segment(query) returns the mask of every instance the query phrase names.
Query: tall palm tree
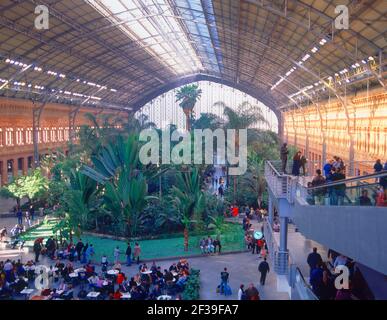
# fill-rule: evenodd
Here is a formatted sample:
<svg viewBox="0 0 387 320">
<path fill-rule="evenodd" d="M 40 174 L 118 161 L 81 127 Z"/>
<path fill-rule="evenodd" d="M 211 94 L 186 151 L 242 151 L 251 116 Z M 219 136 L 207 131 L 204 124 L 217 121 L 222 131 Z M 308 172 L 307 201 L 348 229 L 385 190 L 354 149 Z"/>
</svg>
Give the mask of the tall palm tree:
<svg viewBox="0 0 387 320">
<path fill-rule="evenodd" d="M 192 85 L 187 85 L 182 87 L 177 91 L 176 96 L 176 102 L 180 102 L 179 104 L 180 106 L 183 110 L 186 116 L 186 127 L 187 131 L 190 131 L 191 127 L 192 112 L 196 103 L 200 98 L 202 93 L 202 92 L 201 88 L 200 90 L 197 84 L 190 84 Z"/>
<path fill-rule="evenodd" d="M 175 204 L 180 214 L 180 221 L 184 228 L 184 250 L 188 252 L 189 230 L 190 226 L 197 222 L 191 218 L 199 215 L 204 211 L 205 203 L 205 198 L 202 189 L 202 179 L 198 168 L 194 167 L 191 171 L 179 172 L 176 177 L 177 181 L 177 185 L 172 187 L 172 193 L 174 197 Z"/>
</svg>

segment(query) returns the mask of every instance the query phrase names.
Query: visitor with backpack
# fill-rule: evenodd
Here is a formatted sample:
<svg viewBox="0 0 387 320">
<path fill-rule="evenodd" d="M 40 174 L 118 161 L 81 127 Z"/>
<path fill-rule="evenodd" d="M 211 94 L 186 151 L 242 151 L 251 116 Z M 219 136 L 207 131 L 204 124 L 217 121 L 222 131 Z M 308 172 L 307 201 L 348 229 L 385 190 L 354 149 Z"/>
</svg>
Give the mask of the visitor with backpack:
<svg viewBox="0 0 387 320">
<path fill-rule="evenodd" d="M 229 274 L 226 267 L 225 266 L 224 271 L 221 272 L 221 284 L 219 285 L 220 293 L 225 295 L 226 296 L 230 295 L 232 294 L 230 286 L 228 285 L 229 275 Z"/>
</svg>

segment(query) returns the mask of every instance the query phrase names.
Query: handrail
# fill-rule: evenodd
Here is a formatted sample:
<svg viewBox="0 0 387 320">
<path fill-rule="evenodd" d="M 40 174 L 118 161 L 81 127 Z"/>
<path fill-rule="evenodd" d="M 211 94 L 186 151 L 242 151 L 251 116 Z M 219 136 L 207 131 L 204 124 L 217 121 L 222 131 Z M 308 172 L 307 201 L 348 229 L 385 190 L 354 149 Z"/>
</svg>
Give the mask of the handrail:
<svg viewBox="0 0 387 320">
<path fill-rule="evenodd" d="M 276 175 L 280 177 L 287 176 L 289 175 L 287 175 L 282 173 L 282 174 L 278 172 L 276 168 L 272 165 L 271 161 L 267 160 L 266 162 L 276 174 Z"/>
<path fill-rule="evenodd" d="M 302 284 L 304 287 L 308 292 L 311 297 L 315 300 L 319 300 L 319 299 L 313 291 L 311 287 L 306 281 L 299 267 L 296 267 L 295 269 L 296 273 L 298 273 L 301 277 Z"/>
<path fill-rule="evenodd" d="M 312 187 L 307 187 L 308 190 L 312 190 L 324 188 L 332 186 L 341 185 L 345 183 L 355 182 L 358 181 L 375 178 L 379 178 L 387 176 L 387 171 L 382 171 L 382 173 L 375 173 L 346 179 L 340 180 L 333 182 L 325 183 L 321 185 Z"/>
</svg>

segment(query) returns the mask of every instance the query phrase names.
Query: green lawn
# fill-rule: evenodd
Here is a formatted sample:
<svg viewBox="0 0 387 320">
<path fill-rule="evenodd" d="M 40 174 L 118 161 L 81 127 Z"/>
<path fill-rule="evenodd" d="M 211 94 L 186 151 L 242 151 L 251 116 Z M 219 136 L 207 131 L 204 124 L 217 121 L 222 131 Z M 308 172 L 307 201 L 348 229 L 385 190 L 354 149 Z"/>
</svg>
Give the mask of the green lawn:
<svg viewBox="0 0 387 320">
<path fill-rule="evenodd" d="M 138 241 L 142 249 L 142 253 L 141 258 L 146 259 L 154 259 L 181 256 L 186 256 L 200 253 L 199 240 L 204 236 L 191 236 L 189 240 L 189 251 L 185 252 L 183 246 L 183 236 L 165 239 L 145 240 Z M 125 260 L 124 253 L 127 246 L 127 242 L 118 240 L 113 240 L 108 238 L 86 235 L 82 235 L 82 239 L 84 243 L 92 243 L 95 248 L 96 254 L 93 259 L 95 262 L 99 262 L 103 254 L 107 255 L 111 262 L 113 259 L 113 250 L 118 245 L 122 253 L 121 260 Z M 226 230 L 221 236 L 222 252 L 241 250 L 245 249 L 243 231 L 240 225 L 228 223 Z M 47 221 L 35 229 L 29 231 L 21 237 L 26 240 L 26 246 L 32 246 L 34 240 L 39 237 L 47 238 L 52 235 L 52 229 L 56 221 Z M 78 238 L 74 238 L 74 241 L 78 241 Z M 133 240 L 130 245 L 134 246 Z"/>
</svg>

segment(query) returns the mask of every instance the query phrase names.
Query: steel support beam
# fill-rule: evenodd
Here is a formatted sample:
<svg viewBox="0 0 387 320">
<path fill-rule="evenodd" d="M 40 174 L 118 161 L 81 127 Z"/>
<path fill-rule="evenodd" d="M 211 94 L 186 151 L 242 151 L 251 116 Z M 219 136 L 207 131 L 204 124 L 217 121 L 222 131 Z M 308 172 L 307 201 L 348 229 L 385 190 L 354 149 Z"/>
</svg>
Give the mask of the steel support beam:
<svg viewBox="0 0 387 320">
<path fill-rule="evenodd" d="M 37 102 L 33 101 L 32 115 L 33 119 L 33 148 L 34 152 L 33 155 L 34 163 L 34 167 L 37 168 L 40 166 L 39 143 L 39 135 L 40 123 L 41 117 L 43 110 L 47 103 L 47 101 L 44 101 L 40 103 L 35 103 Z"/>
</svg>

